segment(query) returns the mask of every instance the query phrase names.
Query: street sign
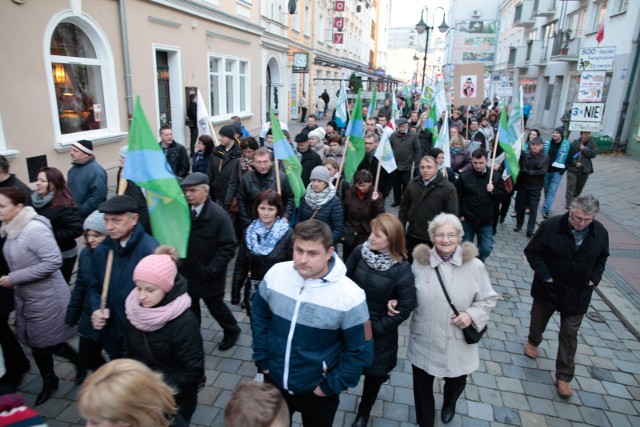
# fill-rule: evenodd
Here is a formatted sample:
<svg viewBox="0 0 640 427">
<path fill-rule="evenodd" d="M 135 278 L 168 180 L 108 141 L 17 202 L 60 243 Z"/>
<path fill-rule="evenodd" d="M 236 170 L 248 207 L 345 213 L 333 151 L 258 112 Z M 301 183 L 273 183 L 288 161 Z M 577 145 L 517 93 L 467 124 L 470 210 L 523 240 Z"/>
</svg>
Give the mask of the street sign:
<svg viewBox="0 0 640 427">
<path fill-rule="evenodd" d="M 592 71 L 590 72 L 582 72 L 580 78 L 580 86 L 583 87 L 600 87 L 600 88 L 604 87 L 604 83 L 606 75 L 606 71 Z"/>
<path fill-rule="evenodd" d="M 344 17 L 335 17 L 334 20 L 334 28 L 340 30 L 344 28 Z"/>
<path fill-rule="evenodd" d="M 345 10 L 345 3 L 347 3 L 343 0 L 336 0 L 334 3 L 334 10 L 337 12 L 344 12 Z"/>
<path fill-rule="evenodd" d="M 336 44 L 343 44 L 344 37 L 344 33 L 333 33 L 333 43 Z"/>
<path fill-rule="evenodd" d="M 579 53 L 578 70 L 581 71 L 608 71 L 612 70 L 616 49 L 615 47 L 593 47 L 591 48 L 581 48 Z"/>
<path fill-rule="evenodd" d="M 571 121 L 600 123 L 602 121 L 604 110 L 604 103 L 574 103 L 571 112 Z"/>
<path fill-rule="evenodd" d="M 601 124 L 600 123 L 586 122 L 573 122 L 573 121 L 569 123 L 569 130 L 572 131 L 580 131 L 599 132 Z"/>
</svg>

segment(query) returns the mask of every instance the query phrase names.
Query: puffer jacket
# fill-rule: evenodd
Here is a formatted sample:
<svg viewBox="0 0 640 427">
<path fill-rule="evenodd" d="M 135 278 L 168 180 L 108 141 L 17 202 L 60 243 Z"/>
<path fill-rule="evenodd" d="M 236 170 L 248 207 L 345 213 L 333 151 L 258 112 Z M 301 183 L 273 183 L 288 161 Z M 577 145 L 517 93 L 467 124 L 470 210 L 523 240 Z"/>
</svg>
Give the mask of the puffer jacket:
<svg viewBox="0 0 640 427">
<path fill-rule="evenodd" d="M 410 265 L 406 259 L 402 263 L 396 264 L 386 271 L 377 271 L 368 266 L 362 256 L 362 245 L 358 245 L 354 250 L 352 254 L 346 262 L 347 276 L 357 284 L 365 291 L 370 320 L 372 325 L 374 341 L 374 362 L 363 372 L 369 375 L 382 376 L 387 374 L 396 366 L 398 346 L 398 328 L 402 322 L 408 318 L 416 305 L 416 294 L 413 275 Z M 397 309 L 400 313 L 394 316 L 387 316 L 387 303 L 391 298 L 398 301 Z"/>
<path fill-rule="evenodd" d="M 172 170 L 173 174 L 177 176 L 182 178 L 186 177 L 189 173 L 190 166 L 189 157 L 184 146 L 180 145 L 176 141 L 172 141 L 172 143 L 165 149 L 163 149 L 168 163 Z"/>
<path fill-rule="evenodd" d="M 74 249 L 77 244 L 75 239 L 83 234 L 83 223 L 78 214 L 78 209 L 74 206 L 61 207 L 55 210 L 49 203 L 44 206 L 39 208 L 35 207 L 37 213 L 49 219 L 57 243 L 62 253 Z"/>
<path fill-rule="evenodd" d="M 324 222 L 329 225 L 332 231 L 334 245 L 338 244 L 344 229 L 344 220 L 342 202 L 337 195 L 319 209 L 313 218 Z M 297 222 L 299 223 L 309 219 L 313 216 L 314 211 L 306 202 L 304 196 L 301 200 L 297 216 Z"/>
<path fill-rule="evenodd" d="M 91 316 L 92 312 L 88 297 L 89 287 L 91 281 L 93 256 L 94 250 L 87 246 L 80 253 L 78 260 L 78 267 L 76 281 L 66 313 L 65 319 L 65 323 L 70 326 L 78 325 L 78 333 L 82 336 L 97 341 L 100 335 L 99 331 L 94 329 L 91 322 Z"/>
</svg>

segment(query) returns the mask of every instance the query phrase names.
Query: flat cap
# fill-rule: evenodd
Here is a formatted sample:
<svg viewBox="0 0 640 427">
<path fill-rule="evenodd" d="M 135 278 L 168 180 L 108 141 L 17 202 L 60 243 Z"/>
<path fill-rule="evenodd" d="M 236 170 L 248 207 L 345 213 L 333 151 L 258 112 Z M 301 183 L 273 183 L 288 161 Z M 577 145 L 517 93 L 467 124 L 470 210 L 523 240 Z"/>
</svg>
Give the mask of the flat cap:
<svg viewBox="0 0 640 427">
<path fill-rule="evenodd" d="M 408 123 L 408 120 L 405 118 L 401 117 L 396 120 L 396 125 L 403 125 Z"/>
<path fill-rule="evenodd" d="M 528 143 L 533 144 L 543 144 L 543 142 L 542 138 L 538 137 L 536 137 Z"/>
<path fill-rule="evenodd" d="M 194 186 L 196 185 L 209 184 L 209 177 L 205 174 L 201 172 L 194 172 L 183 179 L 179 184 L 183 187 Z"/>
<path fill-rule="evenodd" d="M 112 213 L 117 214 L 130 212 L 134 213 L 138 213 L 138 207 L 135 200 L 131 197 L 127 195 L 117 195 L 107 200 L 99 205 L 98 210 L 102 213 Z"/>
</svg>

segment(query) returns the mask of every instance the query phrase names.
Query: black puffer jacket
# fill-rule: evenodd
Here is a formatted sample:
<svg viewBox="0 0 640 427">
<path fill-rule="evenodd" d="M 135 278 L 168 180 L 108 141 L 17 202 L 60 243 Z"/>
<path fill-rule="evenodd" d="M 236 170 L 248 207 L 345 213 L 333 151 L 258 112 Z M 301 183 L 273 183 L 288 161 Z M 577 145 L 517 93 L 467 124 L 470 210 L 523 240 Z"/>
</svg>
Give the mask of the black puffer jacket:
<svg viewBox="0 0 640 427">
<path fill-rule="evenodd" d="M 242 228 L 246 227 L 253 221 L 253 207 L 257 194 L 262 191 L 269 189 L 277 191 L 277 183 L 274 166 L 267 173 L 263 175 L 253 170 L 244 175 L 238 189 L 238 198 L 239 218 Z M 290 219 L 293 210 L 294 202 L 294 197 L 285 174 L 279 171 L 280 176 L 282 200 L 285 208 L 285 218 Z"/>
<path fill-rule="evenodd" d="M 249 276 L 252 280 L 261 281 L 269 269 L 277 263 L 291 260 L 293 248 L 292 243 L 292 236 L 293 232 L 290 228 L 278 242 L 272 251 L 267 255 L 258 255 L 254 254 L 248 249 L 246 241 L 246 229 L 239 248 L 234 270 L 233 276 L 231 298 L 233 304 L 238 304 L 240 301 L 240 290 Z"/>
<path fill-rule="evenodd" d="M 491 171 L 488 169 L 483 172 L 476 172 L 473 168 L 460 174 L 457 183 L 457 189 L 459 200 L 459 207 L 460 217 L 464 217 L 464 221 L 468 222 L 471 226 L 484 226 L 493 224 L 494 213 L 493 206 L 504 199 L 507 194 L 499 171 L 494 171 L 492 181 L 494 188 L 490 194 L 486 189 L 489 182 Z"/>
<path fill-rule="evenodd" d="M 59 247 L 62 252 L 70 250 L 76 247 L 76 238 L 81 236 L 83 232 L 83 223 L 81 218 L 79 217 L 77 208 L 74 206 L 61 207 L 54 210 L 50 203 L 39 208 L 34 206 L 37 213 L 45 217 L 50 221 L 54 236 Z"/>
<path fill-rule="evenodd" d="M 568 221 L 569 213 L 551 218 L 543 222 L 534 236 L 524 250 L 525 255 L 534 273 L 531 294 L 536 301 L 565 315 L 579 315 L 587 312 L 594 286 L 589 285 L 590 280 L 596 286 L 600 282 L 609 254 L 609 243 L 608 232 L 600 222 L 594 220 L 588 227 L 589 231 L 582 243 L 577 249 Z M 554 279 L 552 283 L 547 282 L 550 278 Z"/>
<path fill-rule="evenodd" d="M 182 178 L 186 177 L 189 173 L 190 167 L 189 157 L 186 151 L 185 147 L 175 141 L 171 141 L 173 142 L 165 149 L 163 149 L 168 163 L 174 175 L 178 176 Z"/>
<path fill-rule="evenodd" d="M 416 305 L 416 293 L 413 274 L 409 262 L 405 260 L 400 264 L 396 264 L 386 271 L 377 271 L 368 266 L 362 257 L 362 245 L 356 247 L 346 263 L 348 277 L 361 287 L 366 292 L 366 300 L 373 330 L 374 344 L 374 359 L 372 365 L 365 369 L 364 374 L 380 376 L 388 374 L 396 365 L 398 345 L 398 328 L 402 322 L 408 318 Z M 399 300 L 397 309 L 400 313 L 392 317 L 387 315 L 387 302 L 391 299 Z"/>
<path fill-rule="evenodd" d="M 144 363 L 152 369 L 161 372 L 166 382 L 178 391 L 176 399 L 180 414 L 188 418 L 195 410 L 197 403 L 197 387 L 204 374 L 204 352 L 198 322 L 192 310 L 188 308 L 175 319 L 166 323 L 161 329 L 150 332 L 145 332 L 137 329 L 128 322 L 127 329 L 127 356 Z M 187 291 L 186 279 L 177 274 L 174 286 L 167 294 L 159 306 L 164 306 L 173 301 Z"/>
<path fill-rule="evenodd" d="M 211 186 L 210 197 L 220 205 L 224 207 L 230 205 L 232 199 L 234 195 L 227 191 L 233 175 L 238 173 L 237 164 L 242 156 L 242 152 L 239 147 L 235 142 L 228 152 L 223 144 L 215 147 L 210 157 L 207 173 L 211 181 Z"/>
</svg>

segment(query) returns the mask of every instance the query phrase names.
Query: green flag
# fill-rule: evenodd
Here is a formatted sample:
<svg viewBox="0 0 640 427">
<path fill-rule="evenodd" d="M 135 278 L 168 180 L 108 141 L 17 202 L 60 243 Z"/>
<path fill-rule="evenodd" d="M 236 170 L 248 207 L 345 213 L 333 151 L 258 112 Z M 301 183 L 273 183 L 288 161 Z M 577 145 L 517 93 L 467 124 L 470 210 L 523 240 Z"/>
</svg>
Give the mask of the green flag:
<svg viewBox="0 0 640 427">
<path fill-rule="evenodd" d="M 280 124 L 273 111 L 274 110 L 270 110 L 270 119 L 272 127 L 274 154 L 275 158 L 283 162 L 284 170 L 289 184 L 294 195 L 294 202 L 296 207 L 299 207 L 300 201 L 306 190 L 301 179 L 302 167 L 292 148 L 281 129 Z"/>
<path fill-rule="evenodd" d="M 364 141 L 364 124 L 362 116 L 361 99 L 361 89 L 359 89 L 347 129 L 345 135 L 349 140 L 348 148 L 345 154 L 344 165 L 344 176 L 347 181 L 351 182 L 356 171 L 359 165 L 365 156 L 366 153 Z"/>
<path fill-rule="evenodd" d="M 191 225 L 189 205 L 175 176 L 170 169 L 164 153 L 153 134 L 140 103 L 141 98 L 137 97 L 129 135 L 128 153 L 123 173 L 123 177 L 146 189 L 146 196 L 153 237 L 161 244 L 169 245 L 175 248 L 181 258 L 186 257 L 187 247 Z"/>
<path fill-rule="evenodd" d="M 515 129 L 509 125 L 509 121 L 507 109 L 504 101 L 502 101 L 499 106 L 500 110 L 500 120 L 498 130 L 498 142 L 505 154 L 505 169 L 512 178 L 514 184 L 516 183 L 520 168 L 519 166 L 518 155 L 514 147 L 515 143 L 518 141 L 520 133 L 516 133 Z"/>
<path fill-rule="evenodd" d="M 377 82 L 373 87 L 373 91 L 371 101 L 369 105 L 368 112 L 368 117 L 375 117 L 374 114 L 375 105 L 377 92 Z"/>
</svg>

